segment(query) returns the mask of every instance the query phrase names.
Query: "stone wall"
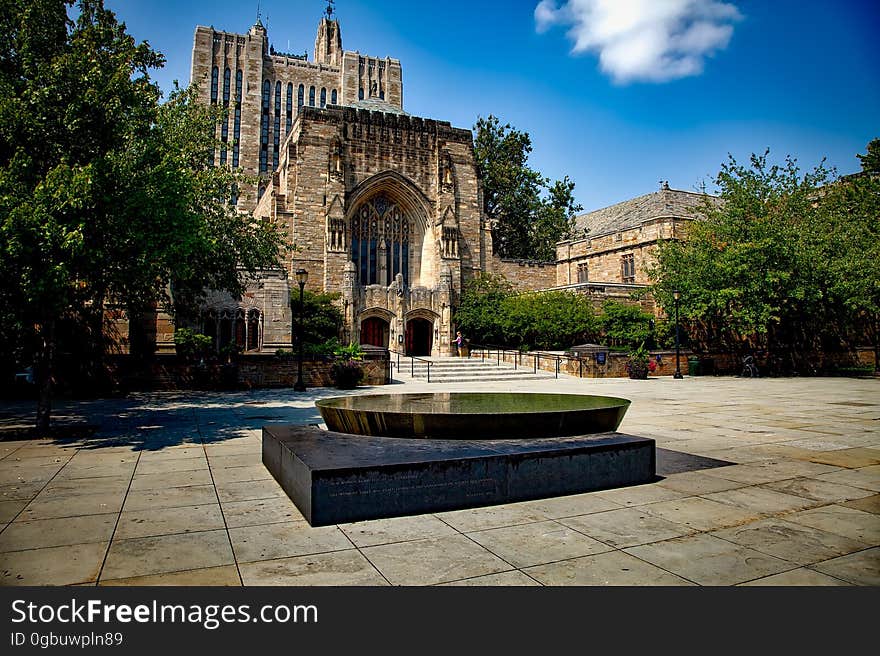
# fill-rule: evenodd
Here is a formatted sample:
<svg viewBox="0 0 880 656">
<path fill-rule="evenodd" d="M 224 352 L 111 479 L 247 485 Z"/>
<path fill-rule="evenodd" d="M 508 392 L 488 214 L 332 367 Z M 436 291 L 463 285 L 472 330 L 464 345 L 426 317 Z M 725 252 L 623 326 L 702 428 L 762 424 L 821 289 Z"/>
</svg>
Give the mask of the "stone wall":
<svg viewBox="0 0 880 656">
<path fill-rule="evenodd" d="M 493 254 L 491 271 L 496 274 L 502 275 L 519 291 L 529 291 L 545 289 L 556 286 L 557 278 L 557 265 L 552 262 L 544 262 L 524 260 L 503 259 Z"/>
<path fill-rule="evenodd" d="M 555 285 L 561 286 L 578 283 L 578 265 L 584 263 L 588 264 L 588 282 L 624 283 L 622 272 L 622 260 L 624 255 L 633 255 L 635 270 L 634 284 L 650 284 L 652 281 L 648 275 L 648 269 L 654 262 L 657 240 L 680 238 L 683 226 L 689 220 L 678 218 L 660 218 L 632 229 L 587 239 L 564 241 L 557 244 L 557 277 Z"/>
</svg>

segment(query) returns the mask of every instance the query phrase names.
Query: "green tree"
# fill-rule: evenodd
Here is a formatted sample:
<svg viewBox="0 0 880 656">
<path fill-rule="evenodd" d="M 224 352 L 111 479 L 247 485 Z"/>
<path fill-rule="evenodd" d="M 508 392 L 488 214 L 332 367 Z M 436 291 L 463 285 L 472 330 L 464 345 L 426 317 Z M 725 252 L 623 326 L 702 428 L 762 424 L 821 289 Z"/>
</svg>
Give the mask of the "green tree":
<svg viewBox="0 0 880 656">
<path fill-rule="evenodd" d="M 612 346 L 625 346 L 633 350 L 641 344 L 647 344 L 652 336 L 652 327 L 653 315 L 642 310 L 639 306 L 620 302 L 609 299 L 604 302 L 602 308 L 602 313 L 599 319 L 602 327 L 602 332 Z"/>
<path fill-rule="evenodd" d="M 491 115 L 487 118 L 479 117 L 474 127 L 475 135 L 474 149 L 476 162 L 482 183 L 484 211 L 492 223 L 493 251 L 506 258 L 556 260 L 555 247 L 556 242 L 569 236 L 575 213 L 583 209 L 573 201 L 574 183 L 567 177 L 550 185 L 550 181 L 528 166 L 528 157 L 533 149 L 529 133 L 514 129 L 510 124 L 502 125 L 497 117 Z"/>
<path fill-rule="evenodd" d="M 846 177 L 826 188 L 818 207 L 816 231 L 823 235 L 821 255 L 817 263 L 827 279 L 827 297 L 837 311 L 837 322 L 846 322 L 841 333 L 848 333 L 852 342 L 861 343 L 866 339 L 874 348 L 875 369 L 880 372 L 880 138 L 868 143 L 866 156 L 860 155 L 863 173 Z"/>
<path fill-rule="evenodd" d="M 339 344 L 338 339 L 344 319 L 342 313 L 337 304 L 341 294 L 337 293 L 316 293 L 304 290 L 303 295 L 303 339 L 304 349 L 309 351 L 332 352 Z M 291 291 L 291 304 L 294 320 L 296 326 L 300 316 L 299 289 Z"/>
<path fill-rule="evenodd" d="M 491 274 L 482 274 L 469 281 L 466 285 L 454 317 L 457 328 L 471 341 L 482 344 L 499 345 L 505 338 L 500 320 L 502 314 L 505 300 L 513 294 L 513 286 L 502 276 Z"/>
<path fill-rule="evenodd" d="M 740 165 L 731 157 L 716 177 L 721 203 L 706 203 L 702 210 L 706 220 L 691 222 L 684 241 L 660 243 L 656 268 L 651 273 L 658 282 L 654 288 L 655 298 L 671 312 L 673 289 L 681 290 L 680 314 L 695 348 L 718 348 L 740 352 L 762 350 L 788 368 L 807 368 L 810 355 L 823 344 L 839 338 L 841 326 L 837 316 L 840 306 L 828 292 L 832 283 L 822 259 L 828 255 L 827 236 L 821 228 L 821 190 L 829 182 L 830 172 L 821 164 L 811 171 L 803 174 L 791 157 L 782 165 L 768 165 L 767 153 L 752 156 L 748 166 Z"/>
<path fill-rule="evenodd" d="M 105 335 L 104 318 L 108 302 L 135 311 L 159 303 L 189 305 L 208 287 L 240 293 L 247 274 L 276 265 L 280 239 L 274 228 L 237 212 L 229 202 L 240 176 L 229 169 L 210 166 L 219 111 L 196 104 L 194 90 L 176 91 L 166 103 L 160 105 L 160 92 L 148 72 L 163 65 L 163 57 L 146 43 L 137 43 L 98 0 L 45 0 L 0 0 L 0 247 L 0 301 L 4 334 L 20 338 L 19 358 L 34 362 L 39 389 L 37 428 L 46 431 L 50 420 L 53 376 L 58 335 L 65 321 L 88 327 L 93 336 Z"/>
</svg>

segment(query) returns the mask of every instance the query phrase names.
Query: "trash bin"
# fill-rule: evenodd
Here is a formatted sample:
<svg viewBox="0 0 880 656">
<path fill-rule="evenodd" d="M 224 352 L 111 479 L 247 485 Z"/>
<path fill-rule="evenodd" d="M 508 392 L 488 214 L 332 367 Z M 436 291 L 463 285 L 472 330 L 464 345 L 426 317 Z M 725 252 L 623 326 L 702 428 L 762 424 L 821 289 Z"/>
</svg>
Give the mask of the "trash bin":
<svg viewBox="0 0 880 656">
<path fill-rule="evenodd" d="M 688 376 L 695 376 L 700 375 L 700 362 L 698 358 L 694 357 L 690 357 L 688 360 Z"/>
</svg>

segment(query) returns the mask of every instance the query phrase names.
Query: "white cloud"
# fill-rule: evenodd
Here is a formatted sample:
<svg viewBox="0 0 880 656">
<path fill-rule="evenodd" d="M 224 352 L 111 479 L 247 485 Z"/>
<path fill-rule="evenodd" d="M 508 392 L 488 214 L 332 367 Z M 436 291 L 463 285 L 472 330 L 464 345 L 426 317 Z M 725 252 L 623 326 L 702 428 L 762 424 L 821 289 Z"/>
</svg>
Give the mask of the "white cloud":
<svg viewBox="0 0 880 656">
<path fill-rule="evenodd" d="M 571 26 L 568 34 L 573 42 L 573 53 L 597 52 L 601 69 L 619 83 L 638 81 L 663 82 L 702 73 L 705 58 L 727 46 L 733 33 L 733 24 L 743 17 L 734 4 L 717 0 L 569 0 L 560 6 L 555 0 L 542 0 L 535 9 L 536 30 L 541 34 L 556 25 Z"/>
</svg>

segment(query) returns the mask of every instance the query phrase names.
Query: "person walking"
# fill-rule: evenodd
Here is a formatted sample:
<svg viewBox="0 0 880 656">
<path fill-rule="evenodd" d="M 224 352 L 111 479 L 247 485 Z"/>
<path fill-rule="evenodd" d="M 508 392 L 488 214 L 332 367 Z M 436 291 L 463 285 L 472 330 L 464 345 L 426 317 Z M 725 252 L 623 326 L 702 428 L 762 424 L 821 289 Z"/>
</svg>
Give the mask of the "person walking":
<svg viewBox="0 0 880 656">
<path fill-rule="evenodd" d="M 456 335 L 455 344 L 456 344 L 457 356 L 460 357 L 462 356 L 463 338 L 461 332 L 457 331 Z"/>
</svg>

